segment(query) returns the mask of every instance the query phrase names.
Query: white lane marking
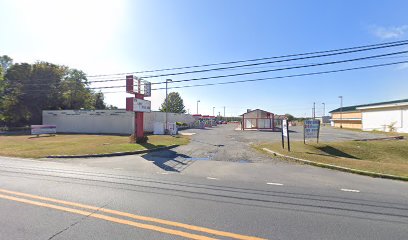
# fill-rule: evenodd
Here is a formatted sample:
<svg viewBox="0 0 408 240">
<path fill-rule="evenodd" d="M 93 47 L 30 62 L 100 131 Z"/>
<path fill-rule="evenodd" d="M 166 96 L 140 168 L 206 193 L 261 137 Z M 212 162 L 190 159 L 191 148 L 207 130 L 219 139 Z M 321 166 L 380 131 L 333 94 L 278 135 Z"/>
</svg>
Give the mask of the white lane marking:
<svg viewBox="0 0 408 240">
<path fill-rule="evenodd" d="M 268 182 L 265 184 L 271 185 L 282 186 L 284 185 L 280 183 Z"/>
<path fill-rule="evenodd" d="M 116 170 L 123 170 L 123 168 L 113 168 Z"/>
<path fill-rule="evenodd" d="M 340 189 L 341 191 L 350 192 L 361 192 L 359 190 L 351 189 L 347 189 L 344 188 Z"/>
<path fill-rule="evenodd" d="M 211 177 L 207 177 L 207 179 L 212 180 L 218 180 L 218 178 Z"/>
<path fill-rule="evenodd" d="M 166 175 L 170 173 L 166 172 L 157 172 L 157 174 L 161 174 Z"/>
</svg>

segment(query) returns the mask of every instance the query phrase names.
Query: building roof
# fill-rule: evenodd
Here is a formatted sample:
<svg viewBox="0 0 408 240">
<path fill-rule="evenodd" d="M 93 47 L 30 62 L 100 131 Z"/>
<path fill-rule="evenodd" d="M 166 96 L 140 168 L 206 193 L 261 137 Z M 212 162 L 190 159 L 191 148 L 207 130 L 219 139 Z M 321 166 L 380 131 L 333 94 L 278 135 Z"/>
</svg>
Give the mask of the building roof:
<svg viewBox="0 0 408 240">
<path fill-rule="evenodd" d="M 241 116 L 242 116 L 249 113 L 256 111 L 259 111 L 271 114 L 274 114 L 272 113 L 264 110 L 258 109 L 254 109 L 256 110 L 252 110 L 248 112 L 246 112 L 240 115 Z"/>
<path fill-rule="evenodd" d="M 340 108 L 335 109 L 329 112 L 330 113 L 334 113 L 342 111 L 342 112 L 346 112 L 359 111 L 359 109 L 357 108 L 368 107 L 383 105 L 395 104 L 404 103 L 408 103 L 408 99 L 400 99 L 402 100 L 398 100 L 382 102 L 368 104 L 349 106 L 343 107 L 342 109 Z"/>
</svg>

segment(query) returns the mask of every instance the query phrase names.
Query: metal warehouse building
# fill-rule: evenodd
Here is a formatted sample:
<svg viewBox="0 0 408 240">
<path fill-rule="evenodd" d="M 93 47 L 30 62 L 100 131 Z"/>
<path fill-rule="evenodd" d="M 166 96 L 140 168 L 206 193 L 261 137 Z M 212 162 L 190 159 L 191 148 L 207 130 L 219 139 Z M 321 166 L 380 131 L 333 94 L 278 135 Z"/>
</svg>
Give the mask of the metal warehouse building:
<svg viewBox="0 0 408 240">
<path fill-rule="evenodd" d="M 335 127 L 354 128 L 361 129 L 365 131 L 370 131 L 374 130 L 383 131 L 393 131 L 397 132 L 408 133 L 408 99 L 407 99 L 375 103 L 362 105 L 350 106 L 336 109 L 330 112 L 332 115 L 332 123 Z"/>
</svg>

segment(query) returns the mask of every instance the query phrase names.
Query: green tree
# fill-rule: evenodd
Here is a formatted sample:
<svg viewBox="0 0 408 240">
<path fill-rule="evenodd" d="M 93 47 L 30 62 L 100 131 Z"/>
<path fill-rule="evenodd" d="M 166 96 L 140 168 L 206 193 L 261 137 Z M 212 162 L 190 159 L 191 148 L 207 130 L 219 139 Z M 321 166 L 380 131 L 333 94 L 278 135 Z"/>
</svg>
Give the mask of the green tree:
<svg viewBox="0 0 408 240">
<path fill-rule="evenodd" d="M 88 82 L 85 73 L 79 70 L 75 69 L 68 69 L 64 78 L 61 85 L 62 97 L 62 108 L 67 109 L 74 109 L 76 110 L 81 108 L 90 109 L 95 109 L 94 98 L 94 93 L 88 88 Z"/>
<path fill-rule="evenodd" d="M 286 115 L 285 113 L 285 117 L 286 117 L 288 121 L 293 121 L 295 119 L 293 115 L 287 113 Z"/>
<path fill-rule="evenodd" d="M 98 92 L 94 94 L 95 102 L 95 109 L 106 109 L 106 106 L 104 102 L 104 96 L 102 92 Z"/>
<path fill-rule="evenodd" d="M 4 56 L 0 56 L 0 65 L 3 71 L 6 72 L 9 67 L 13 64 L 13 59 L 10 57 L 6 55 L 2 55 Z"/>
<path fill-rule="evenodd" d="M 161 107 L 159 110 L 166 113 L 166 109 L 168 110 L 167 112 L 178 113 L 184 113 L 186 112 L 184 104 L 182 99 L 178 92 L 172 92 L 168 94 L 168 109 L 166 106 L 166 100 L 162 103 Z"/>
<path fill-rule="evenodd" d="M 48 110 L 71 109 L 105 109 L 104 97 L 102 92 L 96 93 L 89 89 L 86 75 L 82 71 L 46 62 L 37 62 L 33 64 L 24 63 L 18 64 L 10 64 L 13 61 L 3 56 L 0 61 L 0 124 L 10 126 L 21 126 L 29 124 L 42 124 L 42 110 Z M 4 74 L 4 65 L 7 70 Z"/>
</svg>

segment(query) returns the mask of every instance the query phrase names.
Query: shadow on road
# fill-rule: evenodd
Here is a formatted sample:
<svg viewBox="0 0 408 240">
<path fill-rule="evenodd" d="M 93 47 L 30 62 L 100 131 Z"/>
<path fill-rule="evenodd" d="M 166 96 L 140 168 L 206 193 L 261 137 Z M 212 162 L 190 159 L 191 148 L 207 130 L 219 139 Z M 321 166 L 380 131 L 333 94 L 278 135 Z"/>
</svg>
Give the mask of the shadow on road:
<svg viewBox="0 0 408 240">
<path fill-rule="evenodd" d="M 180 154 L 170 149 L 165 149 L 167 150 L 162 150 L 158 151 L 150 152 L 142 156 L 142 158 L 152 162 L 157 166 L 166 171 L 177 172 L 181 172 L 191 165 L 194 161 L 191 157 L 183 154 Z"/>
</svg>

